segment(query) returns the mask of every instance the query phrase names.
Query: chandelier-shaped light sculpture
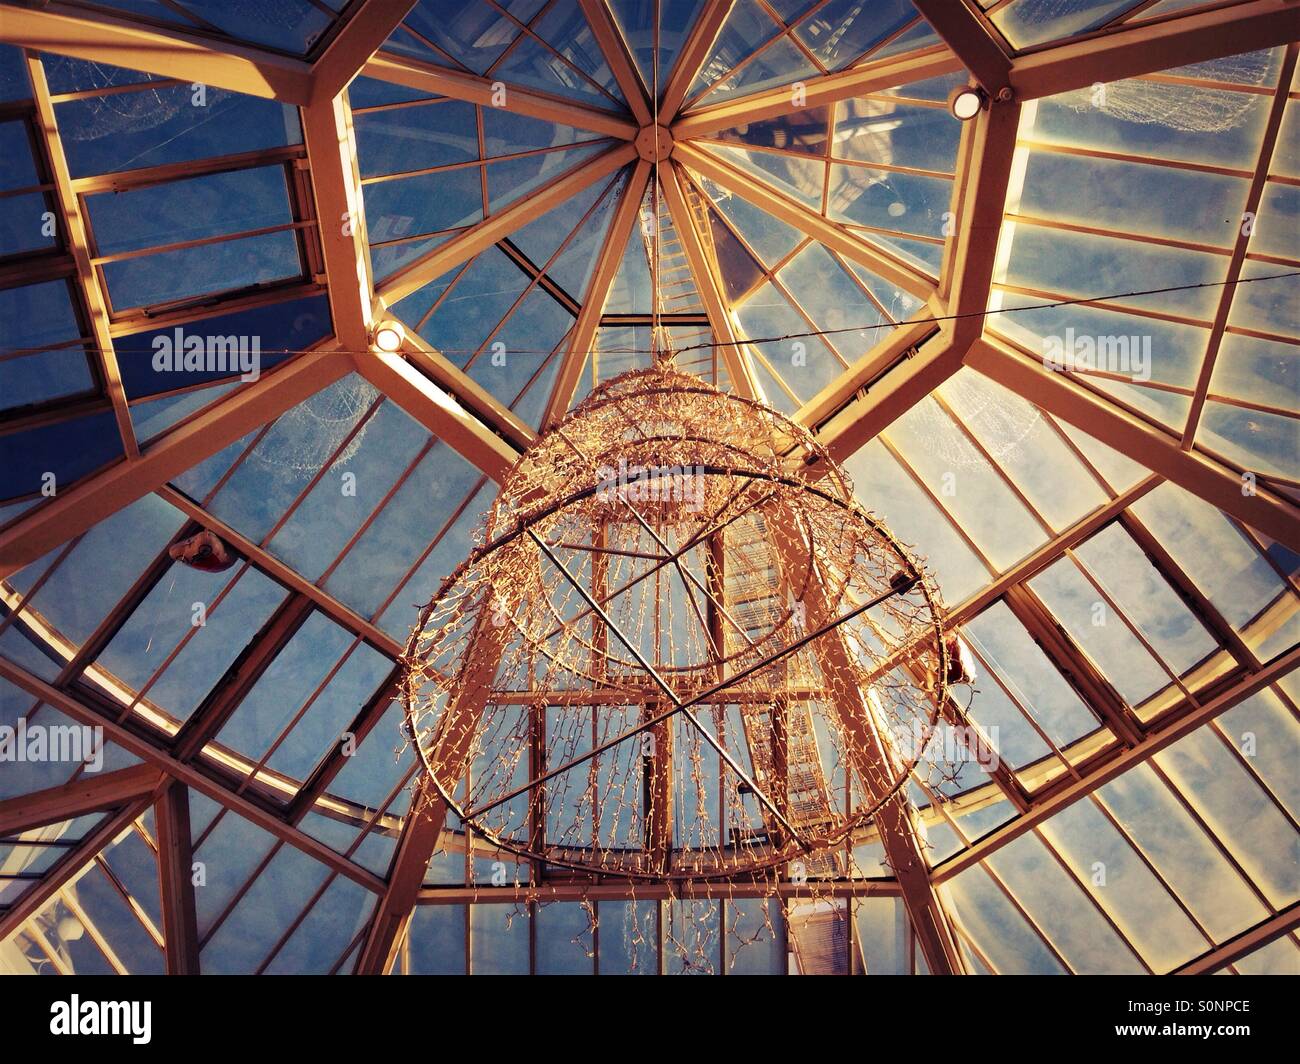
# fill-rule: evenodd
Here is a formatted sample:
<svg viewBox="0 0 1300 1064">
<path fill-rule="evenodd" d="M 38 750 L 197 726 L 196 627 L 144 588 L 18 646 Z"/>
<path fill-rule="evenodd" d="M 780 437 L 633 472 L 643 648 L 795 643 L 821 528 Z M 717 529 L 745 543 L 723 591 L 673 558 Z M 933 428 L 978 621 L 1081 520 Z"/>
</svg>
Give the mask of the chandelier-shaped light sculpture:
<svg viewBox="0 0 1300 1064">
<path fill-rule="evenodd" d="M 409 730 L 431 781 L 457 816 L 494 846 L 545 864 L 642 881 L 675 881 L 743 876 L 802 859 L 813 874 L 843 874 L 847 843 L 906 782 L 947 699 L 950 662 L 936 589 L 919 562 L 881 523 L 854 503 L 850 481 L 807 431 L 758 402 L 736 397 L 665 365 L 616 376 L 596 390 L 520 458 L 484 520 L 480 543 L 422 611 L 406 648 L 404 695 Z"/>
</svg>

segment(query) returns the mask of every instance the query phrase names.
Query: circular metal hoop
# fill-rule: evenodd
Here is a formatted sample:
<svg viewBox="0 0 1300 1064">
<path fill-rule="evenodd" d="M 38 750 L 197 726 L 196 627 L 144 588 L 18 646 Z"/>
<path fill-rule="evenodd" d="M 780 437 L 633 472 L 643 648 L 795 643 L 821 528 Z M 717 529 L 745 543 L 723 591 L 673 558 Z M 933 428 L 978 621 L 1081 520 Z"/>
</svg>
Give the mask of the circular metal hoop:
<svg viewBox="0 0 1300 1064">
<path fill-rule="evenodd" d="M 944 703 L 949 666 L 937 590 L 918 559 L 852 497 L 851 483 L 807 433 L 777 413 L 658 366 L 609 381 L 519 460 L 483 525 L 483 543 L 448 577 L 420 615 L 404 652 L 406 721 L 427 775 L 448 808 L 492 846 L 525 859 L 580 871 L 644 881 L 676 881 L 756 874 L 800 857 L 829 872 L 843 864 L 842 845 L 898 793 L 921 758 Z M 897 741 L 910 725 L 914 741 L 904 750 Z M 636 430 L 620 436 L 610 429 L 625 422 Z M 692 476 L 689 492 L 670 478 Z"/>
</svg>

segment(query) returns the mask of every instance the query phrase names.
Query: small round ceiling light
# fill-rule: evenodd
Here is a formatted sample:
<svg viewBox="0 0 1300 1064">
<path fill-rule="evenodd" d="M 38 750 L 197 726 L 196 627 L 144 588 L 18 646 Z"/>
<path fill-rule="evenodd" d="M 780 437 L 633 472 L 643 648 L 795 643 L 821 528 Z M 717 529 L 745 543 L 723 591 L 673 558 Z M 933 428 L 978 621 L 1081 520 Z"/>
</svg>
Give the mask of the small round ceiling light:
<svg viewBox="0 0 1300 1064">
<path fill-rule="evenodd" d="M 987 103 L 988 98 L 984 91 L 976 86 L 960 86 L 953 90 L 949 97 L 949 108 L 956 119 L 963 121 L 968 121 L 974 118 Z"/>
<path fill-rule="evenodd" d="M 384 353 L 395 353 L 401 349 L 405 340 L 405 330 L 399 322 L 390 319 L 380 322 L 375 326 L 372 336 L 372 344 L 375 349 Z"/>
</svg>

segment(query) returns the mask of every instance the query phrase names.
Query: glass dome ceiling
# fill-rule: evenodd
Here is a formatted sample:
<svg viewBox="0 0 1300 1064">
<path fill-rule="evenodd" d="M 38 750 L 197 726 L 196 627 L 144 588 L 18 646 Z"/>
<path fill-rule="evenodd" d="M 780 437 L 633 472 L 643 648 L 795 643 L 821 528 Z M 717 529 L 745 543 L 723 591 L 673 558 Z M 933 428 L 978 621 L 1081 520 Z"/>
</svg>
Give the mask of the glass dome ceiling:
<svg viewBox="0 0 1300 1064">
<path fill-rule="evenodd" d="M 45 8 L 0 4 L 0 787 L 0 971 L 113 972 L 1300 972 L 1300 672 L 1300 393 L 1297 389 L 1300 100 L 1294 4 L 1108 0 L 588 0 L 68 2 Z M 516 456 L 600 382 L 649 361 L 666 338 L 680 368 L 775 407 L 808 427 L 852 475 L 859 500 L 929 561 L 976 668 L 976 694 L 954 721 L 995 737 L 1000 759 L 987 771 L 974 761 L 938 790 L 918 771 L 903 827 L 925 867 L 896 877 L 874 826 L 813 903 L 796 880 L 704 887 L 690 900 L 517 863 L 453 825 L 431 839 L 411 814 L 418 760 L 401 746 L 398 654 L 417 610 L 472 548 L 478 522 Z M 207 528 L 236 558 L 223 572 L 181 565 L 168 548 Z M 80 737 L 73 725 L 101 729 L 102 742 L 29 757 L 31 736 Z M 973 121 L 954 119 L 948 94 L 972 84 L 986 99 Z M 400 352 L 372 349 L 375 325 L 402 323 Z M 954 950 L 936 953 L 926 926 L 947 927 Z M 1055 371 L 1044 354 L 1093 352 Z"/>
</svg>

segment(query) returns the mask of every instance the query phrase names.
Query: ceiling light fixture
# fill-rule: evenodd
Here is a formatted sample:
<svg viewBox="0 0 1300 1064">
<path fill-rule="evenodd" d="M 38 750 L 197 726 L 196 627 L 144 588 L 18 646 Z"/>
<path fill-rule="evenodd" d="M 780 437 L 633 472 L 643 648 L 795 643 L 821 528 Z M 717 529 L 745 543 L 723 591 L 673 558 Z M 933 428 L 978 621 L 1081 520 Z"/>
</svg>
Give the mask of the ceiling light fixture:
<svg viewBox="0 0 1300 1064">
<path fill-rule="evenodd" d="M 988 102 L 988 96 L 983 90 L 976 86 L 959 86 L 950 93 L 948 102 L 951 111 L 955 118 L 962 121 L 968 121 L 974 118 Z"/>
<path fill-rule="evenodd" d="M 405 330 L 400 323 L 392 319 L 388 319 L 377 324 L 372 333 L 372 344 L 375 350 L 386 353 L 394 353 L 400 350 L 405 340 Z"/>
<path fill-rule="evenodd" d="M 926 750 L 940 714 L 973 668 L 952 659 L 937 589 L 921 562 L 855 501 L 847 476 L 808 432 L 779 413 L 680 372 L 669 360 L 607 380 L 519 459 L 484 520 L 479 545 L 421 612 L 403 657 L 407 730 L 441 803 L 491 847 L 576 872 L 668 883 L 758 874 L 798 858 L 820 874 L 846 876 L 845 847 L 916 773 L 938 787 L 958 770 Z"/>
</svg>

